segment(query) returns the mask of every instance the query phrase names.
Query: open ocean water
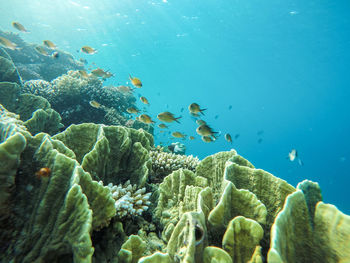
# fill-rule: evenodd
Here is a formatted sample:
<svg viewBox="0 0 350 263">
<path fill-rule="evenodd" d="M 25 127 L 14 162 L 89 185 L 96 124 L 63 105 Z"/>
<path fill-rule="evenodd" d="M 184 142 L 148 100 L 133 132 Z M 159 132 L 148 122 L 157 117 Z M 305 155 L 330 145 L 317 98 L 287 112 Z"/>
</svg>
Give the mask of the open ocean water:
<svg viewBox="0 0 350 263">
<path fill-rule="evenodd" d="M 294 1 L 220 0 L 213 1 L 163 0 L 146 1 L 142 0 L 62 0 L 58 1 L 12 0 L 0 2 L 0 30 L 16 32 L 11 25 L 11 21 L 19 21 L 32 32 L 20 35 L 25 41 L 40 44 L 43 39 L 50 39 L 62 50 L 72 53 L 76 59 L 82 58 L 114 73 L 115 77 L 107 80 L 105 84 L 121 85 L 128 82 L 128 73 L 139 77 L 143 83 L 142 94 L 151 102 L 146 111 L 154 118 L 159 112 L 170 111 L 181 117 L 180 124 L 171 124 L 171 131 L 179 131 L 196 137 L 192 140 L 180 141 L 187 146 L 186 154 L 193 154 L 202 159 L 211 154 L 233 148 L 257 167 L 265 170 L 295 185 L 304 179 L 316 181 L 320 184 L 325 202 L 334 204 L 344 213 L 350 214 L 349 190 L 350 184 L 350 30 L 350 2 L 342 0 L 336 1 Z M 188 105 L 194 102 L 207 109 L 203 118 L 216 131 L 220 132 L 218 139 L 212 143 L 204 143 L 195 131 L 197 126 L 187 111 Z M 156 144 L 167 144 L 174 141 L 169 134 L 160 133 L 156 126 L 155 133 Z M 97 48 L 98 53 L 92 56 L 76 52 L 83 44 Z M 287 156 L 292 149 L 296 149 L 304 165 L 287 160 Z M 230 144 L 223 138 L 226 132 L 237 138 Z"/>
</svg>

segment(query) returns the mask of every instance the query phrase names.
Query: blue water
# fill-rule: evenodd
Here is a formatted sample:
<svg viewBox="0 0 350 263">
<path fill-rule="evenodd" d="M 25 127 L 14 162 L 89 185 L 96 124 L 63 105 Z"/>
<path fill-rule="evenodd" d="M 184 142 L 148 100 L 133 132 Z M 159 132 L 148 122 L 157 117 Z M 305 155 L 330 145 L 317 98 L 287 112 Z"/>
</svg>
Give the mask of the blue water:
<svg viewBox="0 0 350 263">
<path fill-rule="evenodd" d="M 71 52 L 76 58 L 83 57 L 116 74 L 114 79 L 108 80 L 106 84 L 126 84 L 129 72 L 141 79 L 144 85 L 138 92 L 149 99 L 148 113 L 155 119 L 158 113 L 167 110 L 182 116 L 181 124 L 171 124 L 171 131 L 180 131 L 197 138 L 193 141 L 186 140 L 187 153 L 197 155 L 201 158 L 219 151 L 235 149 L 257 167 L 268 171 L 294 185 L 306 178 L 318 182 L 322 189 L 325 202 L 334 204 L 345 213 L 350 214 L 349 190 L 350 184 L 350 120 L 350 71 L 350 1 L 295 1 L 221 0 L 212 1 L 184 0 L 153 1 L 133 0 L 74 0 L 46 1 L 13 0 L 0 2 L 0 29 L 14 31 L 10 24 L 18 20 L 32 32 L 21 36 L 27 41 L 40 44 L 44 39 L 50 39 L 61 49 Z M 215 143 L 204 143 L 195 132 L 196 125 L 188 113 L 187 106 L 194 101 L 206 109 L 204 118 L 214 129 L 222 133 Z M 305 166 L 286 160 L 288 152 L 293 148 L 297 149 Z M 75 52 L 84 45 L 89 45 L 99 50 L 97 54 L 90 56 Z M 227 132 L 241 135 L 231 145 L 225 141 L 223 135 Z M 174 142 L 156 129 L 156 143 Z"/>
</svg>

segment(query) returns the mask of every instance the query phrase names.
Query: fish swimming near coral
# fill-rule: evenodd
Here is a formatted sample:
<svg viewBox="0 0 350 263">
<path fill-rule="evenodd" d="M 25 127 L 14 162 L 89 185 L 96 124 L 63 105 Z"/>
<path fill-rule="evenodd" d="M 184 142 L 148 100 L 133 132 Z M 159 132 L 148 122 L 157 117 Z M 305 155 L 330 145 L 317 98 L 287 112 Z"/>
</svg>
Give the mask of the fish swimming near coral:
<svg viewBox="0 0 350 263">
<path fill-rule="evenodd" d="M 48 40 L 44 40 L 43 43 L 45 46 L 51 49 L 56 49 L 57 47 L 56 46 L 52 41 Z"/>
<path fill-rule="evenodd" d="M 94 100 L 93 100 L 89 102 L 90 106 L 94 107 L 95 108 L 101 108 L 101 104 L 98 102 Z"/>
<path fill-rule="evenodd" d="M 200 119 L 196 120 L 197 125 L 202 126 L 200 125 L 204 125 L 207 123 L 203 120 Z"/>
<path fill-rule="evenodd" d="M 168 122 L 169 123 L 175 121 L 179 123 L 181 123 L 177 120 L 181 118 L 181 116 L 179 117 L 175 117 L 173 113 L 169 112 L 161 112 L 163 113 L 159 113 L 157 116 L 158 119 L 164 122 Z"/>
<path fill-rule="evenodd" d="M 172 135 L 173 137 L 178 138 L 184 138 L 182 139 L 186 138 L 187 135 L 184 134 L 180 132 L 176 131 L 177 132 L 173 132 Z"/>
<path fill-rule="evenodd" d="M 29 33 L 29 32 L 23 25 L 18 22 L 12 22 L 11 25 L 18 30 L 22 32 Z"/>
<path fill-rule="evenodd" d="M 150 124 L 155 123 L 151 118 L 149 115 L 145 114 L 141 114 L 138 118 L 137 116 L 137 120 L 146 124 Z"/>
<path fill-rule="evenodd" d="M 290 161 L 294 162 L 292 161 L 298 160 L 299 165 L 301 165 L 302 167 L 303 163 L 302 160 L 299 158 L 298 153 L 296 149 L 292 149 L 288 154 L 288 157 L 287 157 Z"/>
<path fill-rule="evenodd" d="M 226 133 L 225 136 L 226 141 L 230 142 L 232 145 L 232 138 L 230 134 L 228 133 Z"/>
<path fill-rule="evenodd" d="M 140 99 L 142 103 L 149 105 L 149 103 L 146 97 L 142 96 L 141 95 Z"/>
<path fill-rule="evenodd" d="M 205 109 L 201 109 L 199 105 L 197 103 L 193 103 L 191 104 L 190 104 L 188 108 L 191 114 L 195 116 L 199 116 L 199 112 L 200 113 L 204 115 L 203 111 L 207 110 Z"/>
<path fill-rule="evenodd" d="M 127 112 L 131 114 L 136 114 L 140 112 L 137 108 L 133 107 L 130 107 L 126 109 Z"/>
<path fill-rule="evenodd" d="M 44 47 L 40 46 L 36 46 L 35 49 L 38 53 L 45 56 L 49 56 L 49 54 Z"/>
<path fill-rule="evenodd" d="M 106 71 L 100 68 L 98 68 L 93 70 L 92 69 L 91 74 L 96 77 L 109 78 L 113 76 L 113 74 L 108 71 Z"/>
<path fill-rule="evenodd" d="M 132 84 L 133 85 L 138 88 L 141 88 L 142 87 L 142 83 L 139 78 L 133 77 L 129 74 L 129 78 Z"/>
<path fill-rule="evenodd" d="M 45 167 L 41 168 L 39 171 L 38 170 L 35 174 L 38 179 L 43 178 L 41 177 L 46 177 L 46 178 L 51 176 L 51 169 L 47 167 Z"/>
<path fill-rule="evenodd" d="M 89 74 L 84 70 L 78 70 L 78 72 L 82 78 L 89 78 Z"/>
<path fill-rule="evenodd" d="M 162 123 L 157 126 L 162 129 L 168 128 L 168 126 Z"/>
<path fill-rule="evenodd" d="M 209 136 L 202 136 L 202 139 L 203 141 L 208 143 L 211 142 L 215 141 L 216 140 Z"/>
<path fill-rule="evenodd" d="M 191 140 L 194 140 L 196 138 L 193 136 L 189 136 L 190 141 Z"/>
<path fill-rule="evenodd" d="M 121 85 L 119 86 L 117 86 L 116 89 L 117 91 L 122 93 L 125 94 L 130 94 L 132 93 L 134 89 L 129 86 Z"/>
<path fill-rule="evenodd" d="M 0 43 L 3 47 L 8 48 L 12 50 L 14 50 L 18 49 L 17 45 L 11 41 L 5 38 L 0 36 Z"/>
<path fill-rule="evenodd" d="M 79 58 L 80 59 L 78 60 L 84 64 L 88 64 L 88 61 L 87 60 L 83 58 Z"/>
<path fill-rule="evenodd" d="M 197 133 L 202 136 L 214 136 L 212 137 L 216 138 L 215 136 L 218 132 L 213 131 L 213 129 L 206 124 L 199 126 L 196 130 Z"/>
<path fill-rule="evenodd" d="M 97 50 L 89 46 L 83 46 L 81 49 L 81 51 L 87 54 L 91 54 L 89 55 L 97 53 Z"/>
</svg>

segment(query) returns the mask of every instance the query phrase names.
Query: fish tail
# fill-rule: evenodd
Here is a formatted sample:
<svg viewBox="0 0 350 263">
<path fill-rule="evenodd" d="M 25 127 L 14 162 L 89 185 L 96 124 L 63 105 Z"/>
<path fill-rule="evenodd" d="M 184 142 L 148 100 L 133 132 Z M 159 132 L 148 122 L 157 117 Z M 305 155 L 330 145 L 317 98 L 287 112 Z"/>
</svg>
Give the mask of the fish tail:
<svg viewBox="0 0 350 263">
<path fill-rule="evenodd" d="M 181 123 L 177 120 L 183 117 L 181 116 L 174 119 L 177 123 Z"/>
<path fill-rule="evenodd" d="M 202 112 L 208 109 L 200 109 L 200 113 L 203 115 L 206 115 Z"/>
</svg>

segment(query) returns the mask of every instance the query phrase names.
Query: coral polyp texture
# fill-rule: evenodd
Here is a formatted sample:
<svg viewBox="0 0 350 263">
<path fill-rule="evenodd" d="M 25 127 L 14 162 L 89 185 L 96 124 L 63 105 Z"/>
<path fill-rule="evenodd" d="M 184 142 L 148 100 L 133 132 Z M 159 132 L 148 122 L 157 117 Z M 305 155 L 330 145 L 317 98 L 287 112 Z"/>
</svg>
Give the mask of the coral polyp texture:
<svg viewBox="0 0 350 263">
<path fill-rule="evenodd" d="M 177 170 L 181 168 L 184 169 L 195 171 L 200 161 L 198 158 L 191 155 L 187 156 L 168 152 L 164 152 L 162 147 L 158 146 L 150 150 L 150 156 L 152 160 L 152 176 L 151 180 L 155 182 L 160 182 L 164 177 L 172 172 Z"/>
<path fill-rule="evenodd" d="M 137 184 L 131 185 L 129 179 L 124 185 L 120 184 L 118 185 L 114 185 L 111 183 L 107 184 L 112 194 L 112 196 L 115 201 L 115 206 L 118 218 L 137 216 L 141 216 L 144 211 L 147 211 L 151 203 L 149 200 L 152 193 L 146 193 L 146 189 L 145 187 L 137 189 Z M 99 184 L 104 184 L 101 180 Z"/>
</svg>

